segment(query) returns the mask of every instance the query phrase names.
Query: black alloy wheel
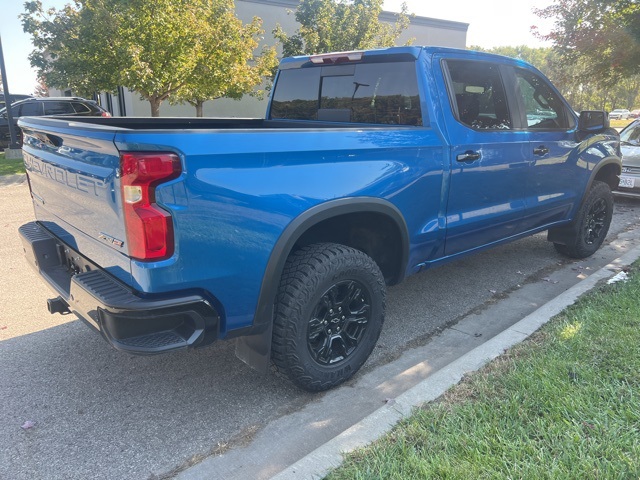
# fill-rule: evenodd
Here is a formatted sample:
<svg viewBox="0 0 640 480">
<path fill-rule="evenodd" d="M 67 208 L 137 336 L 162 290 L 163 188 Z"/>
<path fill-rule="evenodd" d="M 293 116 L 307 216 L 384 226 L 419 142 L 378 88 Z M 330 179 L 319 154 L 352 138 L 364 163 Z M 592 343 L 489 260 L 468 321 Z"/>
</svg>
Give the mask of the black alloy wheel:
<svg viewBox="0 0 640 480">
<path fill-rule="evenodd" d="M 366 293 L 366 289 L 362 283 L 352 280 L 348 280 L 337 283 L 324 293 L 315 308 L 308 326 L 308 332 L 307 345 L 315 361 L 322 365 L 330 365 L 344 360 L 356 350 L 369 324 L 371 313 L 371 305 Z"/>
</svg>

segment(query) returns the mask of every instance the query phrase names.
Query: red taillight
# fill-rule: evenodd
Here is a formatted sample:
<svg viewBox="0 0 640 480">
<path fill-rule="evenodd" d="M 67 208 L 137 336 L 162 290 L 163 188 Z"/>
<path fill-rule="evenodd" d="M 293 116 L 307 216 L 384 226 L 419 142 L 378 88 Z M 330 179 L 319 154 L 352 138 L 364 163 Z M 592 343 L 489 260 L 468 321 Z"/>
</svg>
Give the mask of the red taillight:
<svg viewBox="0 0 640 480">
<path fill-rule="evenodd" d="M 173 254 L 174 247 L 172 218 L 170 214 L 155 204 L 155 189 L 159 184 L 177 177 L 181 172 L 181 164 L 178 156 L 172 153 L 145 153 L 134 152 L 121 154 L 121 186 L 128 250 L 130 256 L 140 260 L 157 260 L 167 258 Z"/>
<path fill-rule="evenodd" d="M 104 117 L 111 117 L 112 115 L 107 111 L 103 111 L 102 113 L 101 111 L 101 116 Z"/>
</svg>

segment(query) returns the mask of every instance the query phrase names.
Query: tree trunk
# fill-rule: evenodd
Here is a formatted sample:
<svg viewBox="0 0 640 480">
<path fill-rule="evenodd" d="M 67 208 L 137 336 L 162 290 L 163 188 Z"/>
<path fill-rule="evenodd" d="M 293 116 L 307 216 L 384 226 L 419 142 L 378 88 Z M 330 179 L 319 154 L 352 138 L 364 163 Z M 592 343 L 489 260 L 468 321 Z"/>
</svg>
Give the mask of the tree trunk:
<svg viewBox="0 0 640 480">
<path fill-rule="evenodd" d="M 195 106 L 196 108 L 196 116 L 199 117 L 203 117 L 203 107 L 204 101 L 200 100 L 198 100 Z"/>
<path fill-rule="evenodd" d="M 154 117 L 159 117 L 160 115 L 160 106 L 162 102 L 157 96 L 152 96 L 148 99 L 150 104 L 151 110 L 151 116 Z"/>
</svg>

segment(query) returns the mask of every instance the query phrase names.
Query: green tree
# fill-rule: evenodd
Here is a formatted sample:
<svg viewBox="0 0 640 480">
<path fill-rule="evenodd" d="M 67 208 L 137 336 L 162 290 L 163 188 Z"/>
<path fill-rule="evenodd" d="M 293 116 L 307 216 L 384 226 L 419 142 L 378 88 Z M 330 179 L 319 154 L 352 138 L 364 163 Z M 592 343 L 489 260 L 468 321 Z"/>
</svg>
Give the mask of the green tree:
<svg viewBox="0 0 640 480">
<path fill-rule="evenodd" d="M 62 9 L 44 11 L 39 0 L 25 3 L 26 13 L 22 15 L 23 29 L 32 35 L 35 50 L 30 57 L 32 64 L 48 85 L 60 88 L 69 88 L 85 96 L 97 91 L 115 91 L 119 85 L 137 93 L 150 103 L 152 116 L 159 116 L 160 104 L 189 84 L 194 84 L 203 48 L 208 48 L 210 55 L 225 55 L 230 42 L 216 43 L 215 39 L 203 39 L 200 34 L 208 29 L 206 23 L 221 11 L 233 10 L 233 0 L 76 0 Z M 241 41 L 247 41 L 246 37 L 240 36 Z M 235 82 L 233 75 L 228 81 Z"/>
<path fill-rule="evenodd" d="M 394 25 L 379 21 L 379 16 L 382 11 L 383 0 L 302 0 L 295 12 L 295 18 L 301 26 L 291 37 L 278 25 L 273 32 L 276 39 L 282 44 L 284 56 L 356 50 L 393 46 L 400 35 L 409 25 L 409 18 L 406 4 L 403 5 Z"/>
<path fill-rule="evenodd" d="M 252 22 L 245 25 L 235 16 L 233 0 L 217 0 L 214 8 L 202 8 L 200 15 L 207 21 L 198 23 L 199 30 L 197 37 L 198 41 L 193 53 L 196 63 L 186 81 L 171 100 L 172 103 L 187 102 L 194 106 L 198 117 L 203 116 L 203 105 L 205 101 L 218 99 L 222 97 L 240 99 L 245 94 L 262 96 L 263 92 L 254 88 L 263 83 L 277 65 L 276 51 L 274 47 L 264 47 L 259 55 L 254 54 L 259 45 L 260 36 L 265 32 L 261 29 L 261 20 L 255 16 Z"/>
<path fill-rule="evenodd" d="M 565 62 L 575 63 L 581 59 L 585 61 L 584 65 L 588 73 L 611 83 L 617 79 L 631 76 L 640 73 L 640 2 L 636 0 L 555 0 L 553 4 L 545 8 L 534 10 L 538 16 L 556 20 L 551 32 L 545 34 L 538 32 L 539 37 L 551 41 Z"/>
<path fill-rule="evenodd" d="M 45 11 L 40 0 L 25 2 L 25 12 L 21 17 L 24 31 L 31 35 L 35 49 L 29 56 L 32 66 L 36 68 L 39 76 L 50 86 L 65 89 L 70 88 L 80 95 L 89 96 L 98 90 L 113 91 L 117 86 L 117 73 L 121 67 L 114 48 L 110 48 L 117 33 L 117 25 L 109 20 L 104 8 L 99 8 L 93 4 L 92 0 L 75 0 L 73 5 L 69 4 L 59 10 L 52 8 Z"/>
<path fill-rule="evenodd" d="M 549 75 L 550 59 L 553 52 L 551 48 L 535 48 L 524 45 L 517 46 L 500 46 L 488 49 L 477 46 L 471 46 L 470 49 L 506 56 L 523 60 L 539 69 L 547 75 Z"/>
</svg>

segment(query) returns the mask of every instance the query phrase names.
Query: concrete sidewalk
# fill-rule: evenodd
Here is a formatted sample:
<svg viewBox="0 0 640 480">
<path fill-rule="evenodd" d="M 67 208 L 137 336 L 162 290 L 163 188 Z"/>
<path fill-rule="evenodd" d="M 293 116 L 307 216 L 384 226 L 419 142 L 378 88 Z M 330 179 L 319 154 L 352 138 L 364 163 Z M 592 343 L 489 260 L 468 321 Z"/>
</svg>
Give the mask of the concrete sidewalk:
<svg viewBox="0 0 640 480">
<path fill-rule="evenodd" d="M 176 475 L 181 480 L 230 478 L 239 479 L 321 479 L 328 471 L 341 463 L 343 453 L 368 444 L 387 432 L 400 420 L 411 413 L 413 408 L 437 398 L 462 378 L 464 374 L 476 370 L 526 338 L 581 296 L 593 289 L 598 283 L 613 276 L 640 257 L 640 246 L 629 247 L 640 233 L 634 230 L 622 235 L 617 241 L 606 247 L 618 252 L 629 251 L 604 267 L 592 270 L 580 262 L 569 264 L 541 281 L 525 285 L 482 311 L 473 313 L 435 337 L 427 344 L 407 351 L 398 359 L 365 374 L 355 382 L 329 392 L 303 408 L 273 422 L 250 438 L 245 439 L 244 445 L 206 459 Z M 378 401 L 379 407 L 367 410 L 372 401 Z M 557 287 L 567 284 L 566 288 L 559 295 Z M 357 418 L 359 411 L 367 412 Z"/>
</svg>

